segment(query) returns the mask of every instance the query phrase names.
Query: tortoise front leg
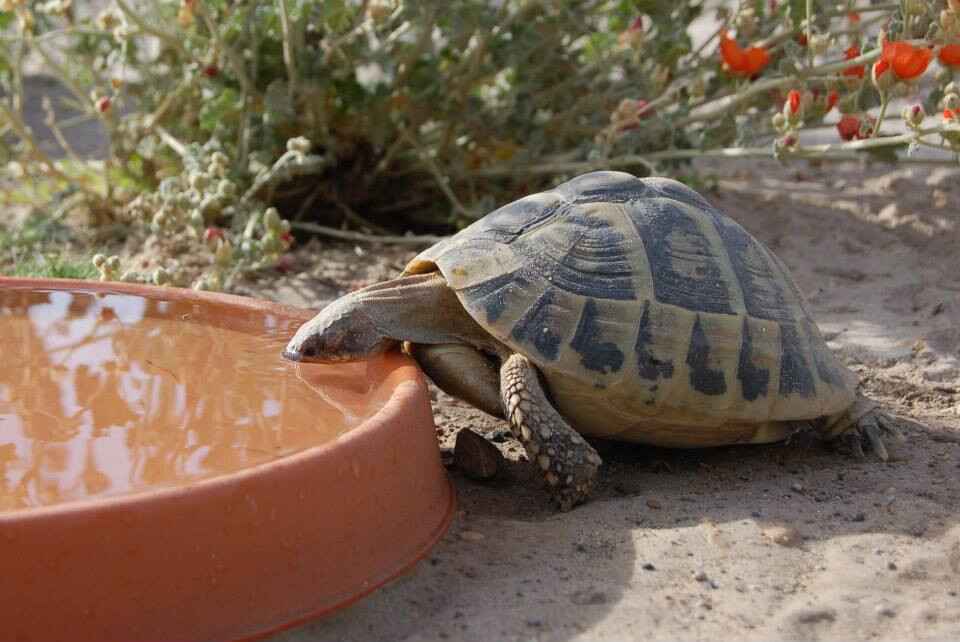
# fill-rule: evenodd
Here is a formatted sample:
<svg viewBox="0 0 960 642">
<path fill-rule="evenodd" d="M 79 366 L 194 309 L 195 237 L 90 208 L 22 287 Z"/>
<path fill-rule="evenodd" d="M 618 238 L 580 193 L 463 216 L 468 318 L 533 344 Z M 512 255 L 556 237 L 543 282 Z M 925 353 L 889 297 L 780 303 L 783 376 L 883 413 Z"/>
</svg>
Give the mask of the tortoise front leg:
<svg viewBox="0 0 960 642">
<path fill-rule="evenodd" d="M 514 435 L 523 445 L 530 459 L 538 465 L 545 477 L 561 510 L 569 510 L 586 499 L 591 490 L 602 460 L 595 450 L 563 418 L 548 400 L 541 384 L 536 367 L 524 355 L 514 354 L 503 363 L 500 376 L 503 405 Z"/>
</svg>

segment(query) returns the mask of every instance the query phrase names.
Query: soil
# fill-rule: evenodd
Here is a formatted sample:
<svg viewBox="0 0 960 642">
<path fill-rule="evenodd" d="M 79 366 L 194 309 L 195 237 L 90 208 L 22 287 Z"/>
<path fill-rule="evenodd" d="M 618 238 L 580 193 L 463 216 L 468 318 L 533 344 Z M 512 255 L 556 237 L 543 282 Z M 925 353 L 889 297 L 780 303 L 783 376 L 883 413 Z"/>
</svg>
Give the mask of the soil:
<svg viewBox="0 0 960 642">
<path fill-rule="evenodd" d="M 792 165 L 744 162 L 699 167 L 717 186 L 707 196 L 769 246 L 790 266 L 831 346 L 861 378 L 864 392 L 904 419 L 905 441 L 889 443 L 892 461 L 858 460 L 812 438 L 800 437 L 787 444 L 681 451 L 605 442 L 595 443 L 606 462 L 592 501 L 566 514 L 551 509 L 545 490 L 503 423 L 433 389 L 437 434 L 457 490 L 460 511 L 449 533 L 412 572 L 335 616 L 274 636 L 272 642 L 413 640 L 834 639 L 960 639 L 960 267 L 960 169 Z M 244 293 L 317 308 L 352 288 L 395 275 L 414 251 L 388 246 L 353 247 L 315 242 L 295 254 L 300 273 L 244 285 Z M 487 435 L 508 458 L 497 479 L 487 482 L 472 481 L 454 467 L 450 455 L 457 432 L 465 427 Z"/>
</svg>

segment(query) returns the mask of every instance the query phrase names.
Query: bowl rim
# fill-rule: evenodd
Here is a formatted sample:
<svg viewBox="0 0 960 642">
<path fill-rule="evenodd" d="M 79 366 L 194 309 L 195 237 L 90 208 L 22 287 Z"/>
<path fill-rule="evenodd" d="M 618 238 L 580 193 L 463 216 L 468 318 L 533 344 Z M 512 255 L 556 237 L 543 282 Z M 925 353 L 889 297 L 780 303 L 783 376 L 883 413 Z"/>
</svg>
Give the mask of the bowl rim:
<svg viewBox="0 0 960 642">
<path fill-rule="evenodd" d="M 397 421 L 404 405 L 403 399 L 411 394 L 409 382 L 403 381 L 396 386 L 383 406 L 359 425 L 329 441 L 264 462 L 230 472 L 189 481 L 183 484 L 105 496 L 84 498 L 55 504 L 0 510 L 0 526 L 32 520 L 46 520 L 67 515 L 85 513 L 94 508 L 100 511 L 132 508 L 148 502 L 175 500 L 186 495 L 221 491 L 241 480 L 257 477 L 274 471 L 301 466 L 310 460 L 329 458 L 331 451 L 343 443 L 362 438 L 379 426 L 391 425 Z M 56 279 L 0 277 L 0 289 L 55 289 L 139 295 L 148 298 L 164 298 L 168 300 L 199 300 L 241 307 L 253 312 L 269 311 L 287 317 L 306 320 L 314 314 L 309 310 L 263 300 L 229 294 L 196 291 L 191 289 L 162 287 L 142 284 Z"/>
</svg>

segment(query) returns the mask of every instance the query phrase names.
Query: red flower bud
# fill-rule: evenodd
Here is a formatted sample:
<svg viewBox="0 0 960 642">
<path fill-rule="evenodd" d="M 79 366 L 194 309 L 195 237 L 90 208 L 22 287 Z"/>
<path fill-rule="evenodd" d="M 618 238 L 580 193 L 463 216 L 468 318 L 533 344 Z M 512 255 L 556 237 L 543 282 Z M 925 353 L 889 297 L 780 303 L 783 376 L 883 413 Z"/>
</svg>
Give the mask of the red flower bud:
<svg viewBox="0 0 960 642">
<path fill-rule="evenodd" d="M 219 68 L 214 64 L 210 64 L 205 66 L 202 70 L 202 74 L 208 78 L 216 78 L 219 74 Z"/>
<path fill-rule="evenodd" d="M 829 112 L 837 103 L 839 98 L 839 94 L 835 89 L 828 94 L 827 99 L 826 108 L 826 112 Z"/>
<path fill-rule="evenodd" d="M 801 101 L 801 93 L 797 90 L 789 90 L 787 98 L 787 102 L 789 106 L 789 110 L 791 114 L 796 114 L 800 111 Z"/>
<path fill-rule="evenodd" d="M 218 227 L 209 227 L 204 230 L 203 241 L 209 245 L 213 245 L 219 240 L 225 240 L 225 233 L 223 229 Z"/>
<path fill-rule="evenodd" d="M 845 69 L 842 73 L 843 76 L 851 76 L 859 78 L 863 78 L 865 74 L 865 69 L 864 65 L 856 65 Z M 850 60 L 859 57 L 861 54 L 860 48 L 856 46 L 850 46 L 845 52 L 845 59 Z"/>
<path fill-rule="evenodd" d="M 861 124 L 860 119 L 855 116 L 849 115 L 844 115 L 837 124 L 838 133 L 842 140 L 850 141 L 857 137 L 859 133 Z"/>
<path fill-rule="evenodd" d="M 111 107 L 112 103 L 111 98 L 104 96 L 96 100 L 95 106 L 97 110 L 101 113 L 105 113 L 109 111 Z"/>
</svg>

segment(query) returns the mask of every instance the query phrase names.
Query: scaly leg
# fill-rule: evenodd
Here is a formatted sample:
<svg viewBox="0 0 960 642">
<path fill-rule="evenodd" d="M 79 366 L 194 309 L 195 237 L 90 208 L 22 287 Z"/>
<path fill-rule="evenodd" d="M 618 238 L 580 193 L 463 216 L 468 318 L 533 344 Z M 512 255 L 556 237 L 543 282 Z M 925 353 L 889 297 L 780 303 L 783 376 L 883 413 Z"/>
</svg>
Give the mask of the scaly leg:
<svg viewBox="0 0 960 642">
<path fill-rule="evenodd" d="M 903 442 L 903 436 L 895 418 L 882 410 L 878 403 L 859 394 L 851 407 L 828 424 L 826 435 L 828 439 L 837 439 L 846 445 L 855 457 L 864 459 L 864 445 L 868 446 L 880 460 L 887 461 L 889 457 L 884 441 L 884 436 L 890 436 Z"/>
<path fill-rule="evenodd" d="M 515 436 L 523 445 L 530 459 L 539 466 L 561 510 L 569 510 L 586 499 L 591 490 L 602 460 L 595 450 L 563 418 L 548 400 L 540 381 L 537 369 L 527 358 L 515 353 L 505 361 L 501 369 L 501 394 L 506 415 Z"/>
</svg>

